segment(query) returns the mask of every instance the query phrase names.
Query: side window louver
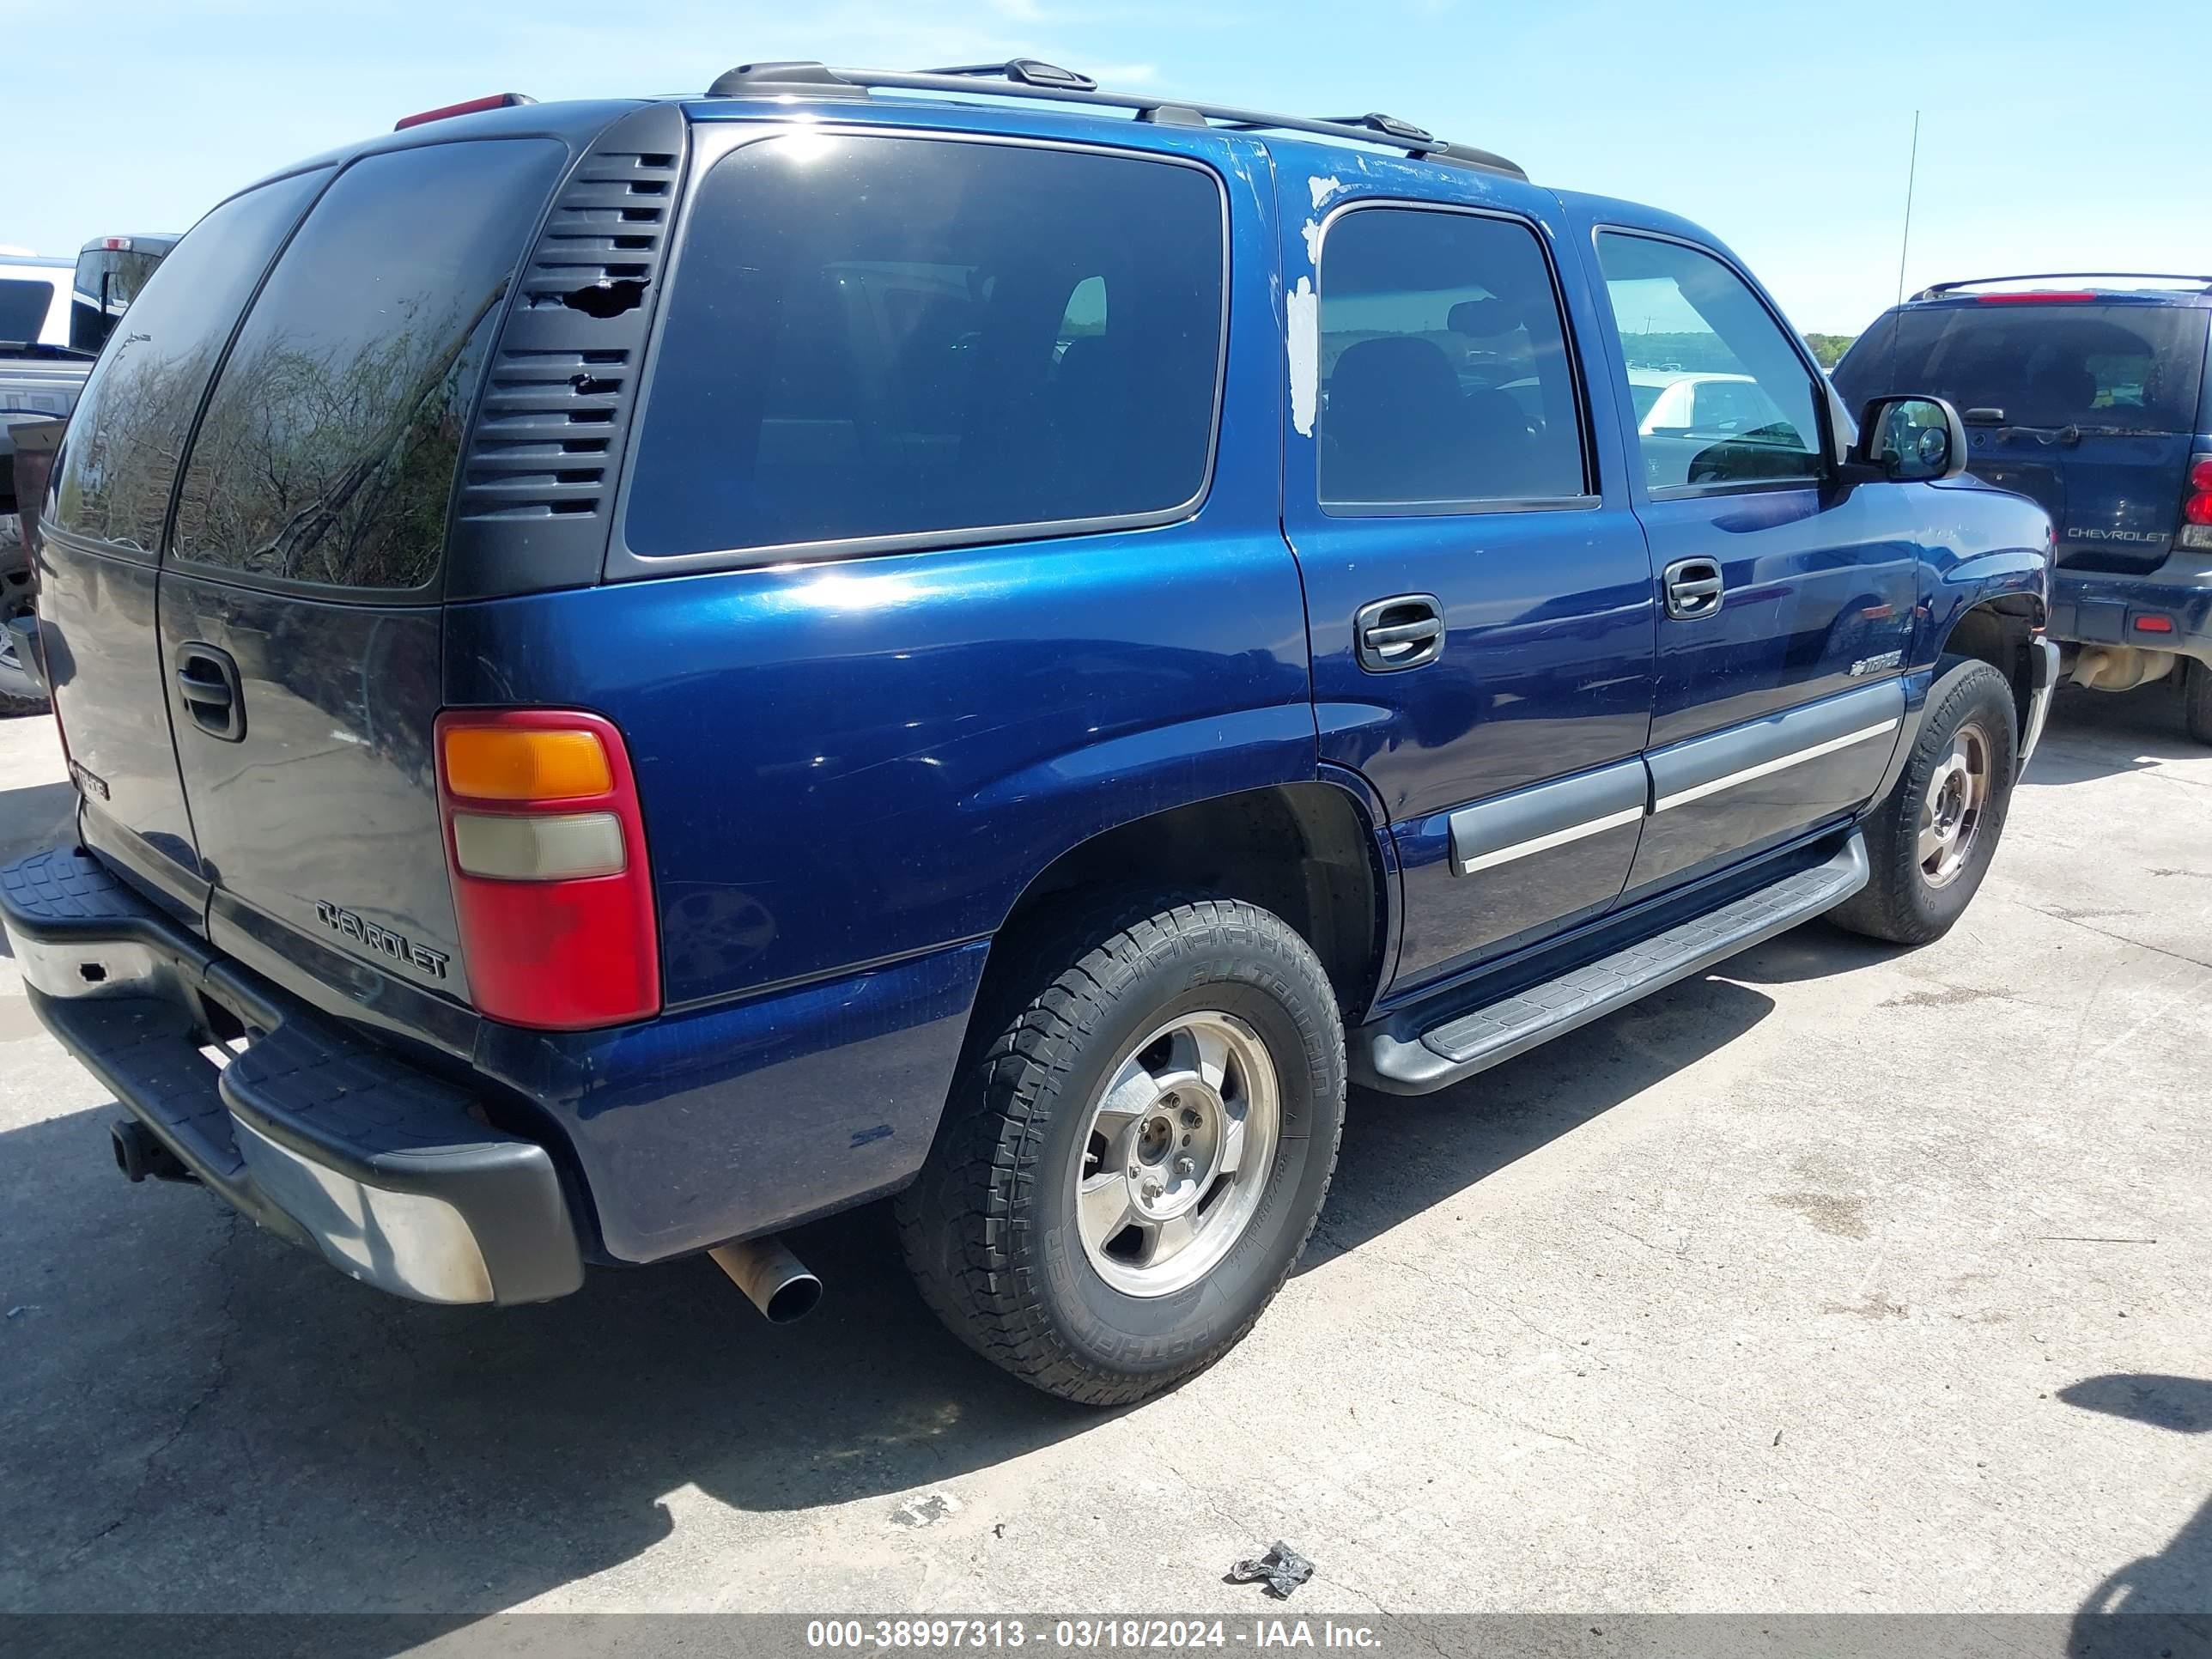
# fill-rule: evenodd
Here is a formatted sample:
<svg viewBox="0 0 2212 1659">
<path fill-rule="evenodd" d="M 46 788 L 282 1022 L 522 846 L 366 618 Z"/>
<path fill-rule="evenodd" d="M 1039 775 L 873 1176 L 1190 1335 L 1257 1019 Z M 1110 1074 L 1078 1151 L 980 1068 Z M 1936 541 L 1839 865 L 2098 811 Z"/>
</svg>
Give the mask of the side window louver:
<svg viewBox="0 0 2212 1659">
<path fill-rule="evenodd" d="M 636 401 L 640 367 L 662 281 L 683 167 L 685 121 L 679 108 L 659 105 L 637 111 L 609 128 L 568 175 L 515 283 L 470 441 L 453 528 L 454 557 L 448 598 L 595 580 L 605 548 L 625 435 Z"/>
</svg>

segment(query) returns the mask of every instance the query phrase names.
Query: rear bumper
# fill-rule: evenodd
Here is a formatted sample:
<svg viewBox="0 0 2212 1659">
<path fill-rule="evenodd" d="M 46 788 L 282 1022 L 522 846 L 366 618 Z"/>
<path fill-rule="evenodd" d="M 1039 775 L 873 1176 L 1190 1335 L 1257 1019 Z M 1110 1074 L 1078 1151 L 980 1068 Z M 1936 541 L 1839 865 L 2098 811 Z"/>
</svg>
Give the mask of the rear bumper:
<svg viewBox="0 0 2212 1659">
<path fill-rule="evenodd" d="M 2097 644 L 2174 653 L 2212 661 L 2212 556 L 2176 551 L 2157 570 L 2137 575 L 2073 571 L 2062 565 L 2053 574 L 2050 636 L 2069 644 Z M 2166 630 L 2157 629 L 2161 619 L 2171 625 Z M 2148 619 L 2153 626 L 2149 631 L 2140 625 Z"/>
<path fill-rule="evenodd" d="M 40 1021 L 205 1185 L 272 1232 L 318 1250 L 348 1275 L 403 1296 L 437 1303 L 527 1303 L 563 1295 L 581 1285 L 583 1256 L 558 1170 L 544 1146 L 490 1127 L 468 1093 L 365 1042 L 221 956 L 125 887 L 87 853 L 57 848 L 0 869 L 0 915 Z M 200 1052 L 214 1042 L 221 1010 L 246 1030 L 246 1041 L 221 1068 Z"/>
</svg>

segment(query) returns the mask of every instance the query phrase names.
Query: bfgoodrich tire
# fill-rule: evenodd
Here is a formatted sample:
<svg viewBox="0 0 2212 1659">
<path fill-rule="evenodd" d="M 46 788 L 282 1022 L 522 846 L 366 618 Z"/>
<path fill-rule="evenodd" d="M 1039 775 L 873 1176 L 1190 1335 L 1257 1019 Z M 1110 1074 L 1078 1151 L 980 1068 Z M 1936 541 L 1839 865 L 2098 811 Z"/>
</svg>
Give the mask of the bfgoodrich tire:
<svg viewBox="0 0 2212 1659">
<path fill-rule="evenodd" d="M 1129 1403 L 1167 1389 L 1217 1360 L 1247 1333 L 1289 1274 L 1321 1210 L 1338 1151 L 1346 1084 L 1342 1031 L 1332 986 L 1310 946 L 1279 917 L 1240 901 L 1149 899 L 1097 914 L 1029 955 L 1012 982 L 1028 993 L 985 1043 L 956 1089 L 927 1167 L 895 1206 L 905 1256 L 925 1298 L 961 1340 L 1026 1382 L 1069 1400 L 1101 1406 Z"/>
<path fill-rule="evenodd" d="M 1996 668 L 1979 660 L 1948 658 L 1941 665 L 1911 754 L 1891 793 L 1870 817 L 1864 829 L 1872 874 L 1866 888 L 1829 914 L 1833 921 L 1855 932 L 1899 944 L 1928 944 L 1945 934 L 1972 901 L 1994 855 L 2009 805 L 2017 752 L 2016 708 L 2010 685 Z"/>
</svg>

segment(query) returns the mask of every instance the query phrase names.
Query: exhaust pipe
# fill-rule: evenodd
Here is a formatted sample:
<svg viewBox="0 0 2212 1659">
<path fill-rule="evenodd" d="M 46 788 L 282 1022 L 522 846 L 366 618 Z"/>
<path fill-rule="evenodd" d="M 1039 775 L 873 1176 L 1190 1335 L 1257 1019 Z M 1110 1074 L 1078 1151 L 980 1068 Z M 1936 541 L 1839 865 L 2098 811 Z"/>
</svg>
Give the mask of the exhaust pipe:
<svg viewBox="0 0 2212 1659">
<path fill-rule="evenodd" d="M 822 1293 L 822 1282 L 790 1252 L 777 1237 L 769 1237 L 721 1245 L 708 1254 L 769 1322 L 784 1325 L 802 1318 L 817 1306 Z"/>
<path fill-rule="evenodd" d="M 128 1118 L 110 1124 L 112 1149 L 118 1169 L 128 1180 L 137 1184 L 149 1178 L 191 1183 L 196 1178 L 188 1168 L 139 1121 Z"/>
</svg>

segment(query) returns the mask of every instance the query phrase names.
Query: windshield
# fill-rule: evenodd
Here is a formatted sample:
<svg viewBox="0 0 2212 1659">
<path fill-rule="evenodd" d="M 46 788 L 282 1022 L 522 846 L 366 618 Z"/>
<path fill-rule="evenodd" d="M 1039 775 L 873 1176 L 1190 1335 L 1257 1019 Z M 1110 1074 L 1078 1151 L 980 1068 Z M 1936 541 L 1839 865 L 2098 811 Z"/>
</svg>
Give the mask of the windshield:
<svg viewBox="0 0 2212 1659">
<path fill-rule="evenodd" d="M 56 283 L 41 278 L 0 277 L 0 343 L 22 344 L 38 343 L 56 291 Z"/>
<path fill-rule="evenodd" d="M 2157 432 L 2193 431 L 2205 352 L 2207 312 L 2192 307 L 2063 304 L 1950 307 L 1905 311 L 1855 349 L 1837 374 L 1838 386 L 1856 408 L 1869 398 L 1893 391 L 1932 393 L 1966 410 L 1986 410 L 2006 424 L 2047 428 L 2074 426 Z"/>
</svg>

